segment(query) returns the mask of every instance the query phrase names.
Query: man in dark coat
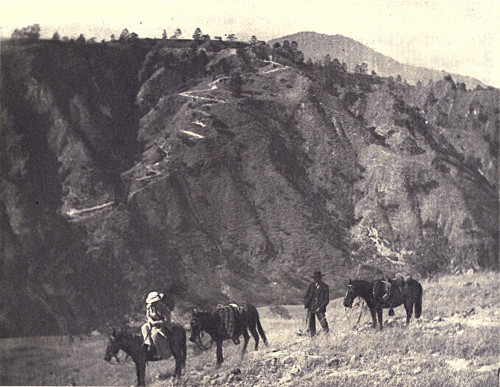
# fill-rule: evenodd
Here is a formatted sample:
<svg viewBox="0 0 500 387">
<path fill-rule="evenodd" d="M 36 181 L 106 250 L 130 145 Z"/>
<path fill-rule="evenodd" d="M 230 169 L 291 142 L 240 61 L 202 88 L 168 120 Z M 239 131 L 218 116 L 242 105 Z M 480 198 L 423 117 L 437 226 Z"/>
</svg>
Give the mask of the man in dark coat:
<svg viewBox="0 0 500 387">
<path fill-rule="evenodd" d="M 304 305 L 308 312 L 309 330 L 312 337 L 316 334 L 316 323 L 315 319 L 317 316 L 322 328 L 325 333 L 329 332 L 328 322 L 325 315 L 327 306 L 329 302 L 329 286 L 322 281 L 322 275 L 321 271 L 315 271 L 313 277 L 315 281 L 310 284 L 304 299 Z"/>
</svg>

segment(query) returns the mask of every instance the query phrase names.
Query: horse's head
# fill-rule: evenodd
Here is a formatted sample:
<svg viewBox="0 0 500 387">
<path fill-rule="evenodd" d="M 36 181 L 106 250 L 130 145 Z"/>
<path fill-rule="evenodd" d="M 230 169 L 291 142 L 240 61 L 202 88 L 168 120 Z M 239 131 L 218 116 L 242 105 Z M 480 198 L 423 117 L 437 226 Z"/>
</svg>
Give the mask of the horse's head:
<svg viewBox="0 0 500 387">
<path fill-rule="evenodd" d="M 120 349 L 120 346 L 118 340 L 119 340 L 115 330 L 113 328 L 113 331 L 109 339 L 108 346 L 107 346 L 104 358 L 105 361 L 110 362 L 113 357 L 117 358 L 118 361 L 117 353 L 118 353 Z"/>
<path fill-rule="evenodd" d="M 346 294 L 344 299 L 343 304 L 346 307 L 351 308 L 354 300 L 358 295 L 357 291 L 356 290 L 355 284 L 349 279 L 349 283 L 348 285 Z"/>
<path fill-rule="evenodd" d="M 206 312 L 193 309 L 192 314 L 191 321 L 190 319 L 191 334 L 189 340 L 194 343 L 196 339 L 204 328 L 206 317 Z"/>
</svg>

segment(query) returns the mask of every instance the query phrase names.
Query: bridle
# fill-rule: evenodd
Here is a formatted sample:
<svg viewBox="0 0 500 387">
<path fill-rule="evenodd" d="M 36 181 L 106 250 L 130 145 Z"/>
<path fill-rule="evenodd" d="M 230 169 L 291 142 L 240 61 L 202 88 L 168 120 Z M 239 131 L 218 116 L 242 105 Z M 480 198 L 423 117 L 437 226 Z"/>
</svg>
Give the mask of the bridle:
<svg viewBox="0 0 500 387">
<path fill-rule="evenodd" d="M 109 359 L 108 363 L 114 366 L 123 365 L 128 358 L 129 360 L 129 355 L 127 354 L 126 353 L 125 357 L 121 359 L 124 360 L 124 363 L 121 363 L 120 358 L 118 355 L 120 351 L 120 348 L 117 349 L 119 350 L 115 353 L 110 355 L 110 361 Z M 117 362 L 118 363 L 113 363 L 111 362 L 112 358 L 116 358 Z M 110 340 L 116 341 L 116 339 L 114 338 Z"/>
<path fill-rule="evenodd" d="M 355 325 L 353 325 L 353 329 L 357 329 L 358 326 L 364 309 L 364 305 L 360 304 L 362 303 L 362 299 L 360 296 L 356 296 L 352 301 L 351 303 L 351 307 L 344 307 L 345 317 L 350 327 L 351 323 L 349 315 L 350 310 L 354 307 L 358 308 L 357 307 L 361 305 L 360 312 L 359 317 L 358 315 L 357 321 Z M 354 302 L 358 299 L 357 303 L 355 305 Z M 348 285 L 348 288 L 351 288 L 351 285 Z"/>
<path fill-rule="evenodd" d="M 200 350 L 207 350 L 211 348 L 213 344 L 213 339 L 211 339 L 209 343 L 206 345 L 203 344 L 203 339 L 205 335 L 205 330 L 204 332 L 203 325 L 204 325 L 199 317 L 195 317 L 191 321 L 195 320 L 196 322 L 197 328 L 199 328 L 199 330 L 195 337 L 194 343 L 195 343 Z"/>
</svg>

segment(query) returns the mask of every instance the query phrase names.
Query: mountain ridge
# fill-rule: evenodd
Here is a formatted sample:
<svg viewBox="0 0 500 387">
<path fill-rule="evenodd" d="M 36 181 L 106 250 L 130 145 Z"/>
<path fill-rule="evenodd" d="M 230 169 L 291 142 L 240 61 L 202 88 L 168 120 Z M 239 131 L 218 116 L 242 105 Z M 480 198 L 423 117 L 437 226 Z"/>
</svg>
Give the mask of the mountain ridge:
<svg viewBox="0 0 500 387">
<path fill-rule="evenodd" d="M 404 64 L 387 55 L 380 53 L 366 45 L 354 39 L 339 34 L 331 35 L 318 33 L 311 31 L 304 31 L 273 39 L 268 42 L 272 45 L 277 42 L 281 43 L 285 40 L 293 41 L 297 41 L 306 58 L 310 58 L 314 61 L 323 60 L 326 54 L 330 54 L 332 61 L 335 57 L 341 62 L 346 62 L 350 71 L 353 71 L 356 65 L 360 65 L 365 61 L 368 65 L 369 73 L 373 70 L 378 74 L 385 77 L 391 76 L 395 77 L 399 75 L 410 83 L 415 84 L 419 81 L 425 83 L 431 80 L 436 81 L 451 75 L 456 82 L 462 82 L 466 84 L 468 88 L 472 89 L 478 86 L 483 87 L 488 87 L 485 83 L 473 77 L 454 73 L 442 70 L 438 70 L 415 65 Z"/>
</svg>

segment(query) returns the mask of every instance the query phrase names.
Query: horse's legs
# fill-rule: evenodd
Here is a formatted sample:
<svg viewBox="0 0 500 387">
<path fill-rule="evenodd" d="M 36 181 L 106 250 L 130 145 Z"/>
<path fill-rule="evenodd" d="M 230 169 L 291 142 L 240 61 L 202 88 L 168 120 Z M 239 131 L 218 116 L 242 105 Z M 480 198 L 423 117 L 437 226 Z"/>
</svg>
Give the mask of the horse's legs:
<svg viewBox="0 0 500 387">
<path fill-rule="evenodd" d="M 170 347 L 173 356 L 175 360 L 175 366 L 174 373 L 173 377 L 180 377 L 183 363 L 183 357 L 182 348 L 176 348 L 176 346 L 171 344 Z"/>
<path fill-rule="evenodd" d="M 258 350 L 259 342 L 259 337 L 255 324 L 250 324 L 249 329 L 254 339 L 255 343 L 254 350 L 256 351 Z"/>
<path fill-rule="evenodd" d="M 146 366 L 146 362 L 145 358 L 140 358 L 136 363 L 137 384 L 139 386 L 145 386 L 145 380 Z"/>
<path fill-rule="evenodd" d="M 242 333 L 243 333 L 244 341 L 243 349 L 242 350 L 242 354 L 246 352 L 250 336 L 248 332 L 247 327 L 245 326 Z"/>
<path fill-rule="evenodd" d="M 404 305 L 406 312 L 406 325 L 409 325 L 410 321 L 413 311 L 413 303 L 405 303 Z"/>
<path fill-rule="evenodd" d="M 374 308 L 370 308 L 370 311 L 372 319 L 372 327 L 375 328 L 376 328 L 376 309 Z"/>
<path fill-rule="evenodd" d="M 216 342 L 216 349 L 217 365 L 221 366 L 220 365 L 223 361 L 222 343 L 222 340 L 218 339 Z"/>
<path fill-rule="evenodd" d="M 181 376 L 182 364 L 182 358 L 178 355 L 180 354 L 174 354 L 175 362 L 174 378 L 176 377 L 180 377 Z"/>
<path fill-rule="evenodd" d="M 382 308 L 377 308 L 376 311 L 377 311 L 377 315 L 380 327 L 380 330 L 382 330 L 383 326 L 383 312 Z"/>
</svg>

